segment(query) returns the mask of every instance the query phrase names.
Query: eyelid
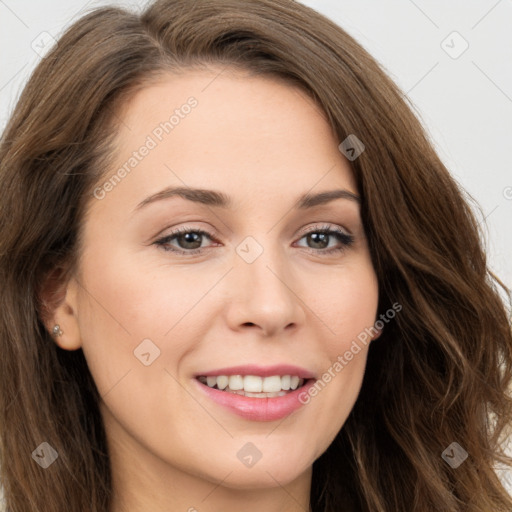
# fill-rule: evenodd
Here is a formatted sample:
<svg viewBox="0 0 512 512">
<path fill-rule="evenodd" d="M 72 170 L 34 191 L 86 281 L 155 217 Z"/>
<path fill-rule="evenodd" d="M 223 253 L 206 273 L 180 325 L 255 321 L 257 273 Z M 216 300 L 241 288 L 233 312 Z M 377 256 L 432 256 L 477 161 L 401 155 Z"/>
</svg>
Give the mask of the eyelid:
<svg viewBox="0 0 512 512">
<path fill-rule="evenodd" d="M 327 222 L 313 222 L 313 223 L 304 228 L 300 229 L 301 237 L 310 233 L 310 232 L 318 230 L 318 231 L 337 230 L 342 231 L 348 235 L 352 235 L 352 232 L 348 229 L 342 226 L 335 224 Z"/>
<path fill-rule="evenodd" d="M 210 230 L 196 225 L 179 226 L 165 235 L 160 234 L 170 228 L 166 228 L 159 233 L 155 238 L 166 238 L 170 236 L 173 236 L 192 231 L 197 232 L 201 232 L 206 234 L 213 239 L 218 237 L 217 236 L 214 229 Z M 344 232 L 348 235 L 353 235 L 352 231 L 342 226 L 326 222 L 313 222 L 313 223 L 303 228 L 299 232 L 299 236 L 302 237 L 310 233 L 315 230 L 334 230 L 338 229 Z"/>
</svg>

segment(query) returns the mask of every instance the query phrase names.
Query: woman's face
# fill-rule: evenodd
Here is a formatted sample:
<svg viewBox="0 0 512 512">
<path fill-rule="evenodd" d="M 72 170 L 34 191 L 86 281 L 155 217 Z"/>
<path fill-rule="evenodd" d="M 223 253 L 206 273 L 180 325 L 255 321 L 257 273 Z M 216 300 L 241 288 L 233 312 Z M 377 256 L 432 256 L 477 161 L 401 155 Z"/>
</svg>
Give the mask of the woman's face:
<svg viewBox="0 0 512 512">
<path fill-rule="evenodd" d="M 302 91 L 270 79 L 219 69 L 172 75 L 138 93 L 120 114 L 119 150 L 115 164 L 98 185 L 84 221 L 83 250 L 79 273 L 68 285 L 67 312 L 55 316 L 65 334 L 58 341 L 64 349 L 82 348 L 102 398 L 101 409 L 116 468 L 154 477 L 184 474 L 235 489 L 284 485 L 309 472 L 313 462 L 325 451 L 343 425 L 356 400 L 363 378 L 368 346 L 361 344 L 357 353 L 351 348 L 358 335 L 376 322 L 378 288 L 361 219 L 355 179 L 323 114 Z M 225 386 L 266 391 L 284 396 L 244 396 L 216 388 Z M 306 386 L 292 393 L 288 388 L 296 386 L 298 376 Z M 317 194 L 343 191 L 330 199 Z M 316 379 L 318 391 L 309 389 Z"/>
</svg>

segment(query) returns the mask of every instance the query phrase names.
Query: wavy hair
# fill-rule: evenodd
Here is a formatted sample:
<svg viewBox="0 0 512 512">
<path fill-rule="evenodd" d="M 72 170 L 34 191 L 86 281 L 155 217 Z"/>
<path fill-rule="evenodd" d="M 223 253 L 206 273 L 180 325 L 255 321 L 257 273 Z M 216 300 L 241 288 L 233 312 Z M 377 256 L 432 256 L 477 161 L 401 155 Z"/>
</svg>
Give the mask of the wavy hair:
<svg viewBox="0 0 512 512">
<path fill-rule="evenodd" d="M 466 196 L 445 168 L 408 100 L 380 66 L 353 38 L 329 19 L 293 0 L 158 0 L 138 15 L 120 8 L 97 8 L 71 25 L 31 75 L 0 139 L 0 453 L 1 478 L 8 512 L 107 512 L 111 503 L 111 471 L 105 433 L 98 407 L 100 397 L 82 352 L 59 349 L 42 322 L 49 305 L 41 301 L 41 290 L 52 283 L 64 282 L 77 268 L 81 251 L 81 231 L 92 192 L 112 162 L 119 109 L 139 90 L 165 74 L 213 64 L 236 67 L 301 87 L 324 111 L 339 141 L 354 133 L 365 145 L 365 151 L 350 164 L 362 196 L 362 216 L 379 285 L 379 312 L 398 302 L 404 307 L 369 349 L 366 372 L 359 397 L 344 426 L 327 450 L 314 462 L 310 505 L 315 512 L 399 512 L 503 512 L 512 510 L 512 501 L 496 474 L 497 464 L 512 465 L 501 444 L 511 424 L 512 335 L 506 305 L 500 295 L 501 284 L 488 270 L 480 229 Z M 44 440 L 58 452 L 58 462 L 43 470 L 30 455 Z M 455 441 L 470 455 L 456 470 L 440 454 Z"/>
</svg>

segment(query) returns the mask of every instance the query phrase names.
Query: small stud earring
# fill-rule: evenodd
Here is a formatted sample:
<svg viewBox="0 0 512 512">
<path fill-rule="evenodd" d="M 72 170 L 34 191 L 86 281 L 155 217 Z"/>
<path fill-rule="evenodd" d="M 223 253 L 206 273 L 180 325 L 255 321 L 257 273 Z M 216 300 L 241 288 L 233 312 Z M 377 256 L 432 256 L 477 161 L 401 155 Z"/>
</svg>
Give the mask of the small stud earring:
<svg viewBox="0 0 512 512">
<path fill-rule="evenodd" d="M 55 336 L 60 336 L 64 334 L 59 325 L 57 323 L 53 328 L 53 330 L 52 331 Z"/>
</svg>

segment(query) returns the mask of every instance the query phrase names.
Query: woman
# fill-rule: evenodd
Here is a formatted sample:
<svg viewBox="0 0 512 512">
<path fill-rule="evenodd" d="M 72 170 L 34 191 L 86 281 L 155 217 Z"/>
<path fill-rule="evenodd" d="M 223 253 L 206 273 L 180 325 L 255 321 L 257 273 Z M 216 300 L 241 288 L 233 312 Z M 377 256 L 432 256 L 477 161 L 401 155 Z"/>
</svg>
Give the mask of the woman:
<svg viewBox="0 0 512 512">
<path fill-rule="evenodd" d="M 301 4 L 288 0 L 201 0 L 159 0 L 138 16 L 116 8 L 100 8 L 75 23 L 38 67 L 26 87 L 2 137 L 0 152 L 0 271 L 2 280 L 0 397 L 2 482 L 8 511 L 275 511 L 507 511 L 512 503 L 496 475 L 496 464 L 511 464 L 501 449 L 512 415 L 507 389 L 511 382 L 512 340 L 506 310 L 487 266 L 474 216 L 401 94 L 371 56 L 338 26 Z"/>
</svg>

